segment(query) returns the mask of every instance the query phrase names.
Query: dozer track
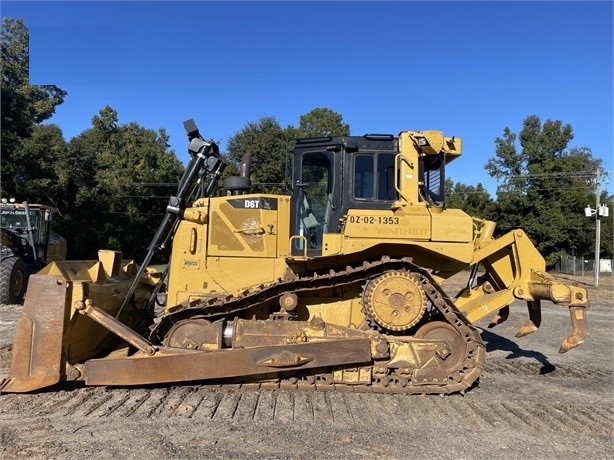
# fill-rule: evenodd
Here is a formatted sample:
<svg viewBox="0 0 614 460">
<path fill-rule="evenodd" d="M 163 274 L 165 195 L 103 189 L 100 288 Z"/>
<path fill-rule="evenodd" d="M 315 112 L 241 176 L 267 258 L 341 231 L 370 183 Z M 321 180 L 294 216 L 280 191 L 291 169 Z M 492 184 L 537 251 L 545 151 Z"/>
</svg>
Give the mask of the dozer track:
<svg viewBox="0 0 614 460">
<path fill-rule="evenodd" d="M 391 368 L 374 362 L 371 366 L 365 365 L 349 370 L 370 375 L 370 381 L 361 380 L 350 385 L 337 382 L 334 377 L 335 367 L 292 372 L 287 370 L 272 378 L 247 377 L 251 385 L 292 385 L 317 389 L 345 388 L 354 391 L 369 391 L 381 393 L 447 394 L 465 391 L 474 384 L 482 372 L 485 358 L 485 348 L 478 330 L 466 322 L 439 284 L 435 282 L 427 270 L 414 264 L 411 258 L 393 259 L 384 256 L 380 261 L 365 262 L 360 266 L 301 276 L 293 275 L 268 286 L 262 286 L 253 292 L 245 292 L 239 296 L 195 301 L 169 308 L 165 314 L 159 317 L 150 334 L 150 340 L 155 344 L 164 344 L 173 326 L 183 321 L 196 319 L 214 322 L 224 318 L 229 320 L 237 316 L 249 316 L 251 309 L 276 302 L 289 291 L 299 297 L 307 295 L 312 296 L 331 288 L 340 289 L 364 285 L 370 280 L 388 271 L 403 271 L 412 273 L 432 305 L 436 321 L 424 322 L 414 335 L 426 342 L 431 341 L 445 342 L 450 347 L 444 355 L 436 355 L 428 366 L 419 369 Z M 401 338 L 400 333 L 391 332 L 392 335 L 379 334 L 392 340 Z M 232 383 L 247 383 L 245 378 L 226 380 Z M 329 347 L 336 347 L 333 340 Z M 370 334 L 378 334 L 371 329 Z"/>
</svg>

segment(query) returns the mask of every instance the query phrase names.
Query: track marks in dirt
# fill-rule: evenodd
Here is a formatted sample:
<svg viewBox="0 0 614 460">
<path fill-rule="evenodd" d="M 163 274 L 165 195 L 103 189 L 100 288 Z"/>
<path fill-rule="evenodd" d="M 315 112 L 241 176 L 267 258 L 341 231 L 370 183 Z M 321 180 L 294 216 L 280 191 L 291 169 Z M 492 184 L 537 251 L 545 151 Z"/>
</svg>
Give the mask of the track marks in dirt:
<svg viewBox="0 0 614 460">
<path fill-rule="evenodd" d="M 244 422 L 255 420 L 289 423 L 314 421 L 327 424 L 394 426 L 399 424 L 428 423 L 435 427 L 444 425 L 465 426 L 469 429 L 486 429 L 508 427 L 515 430 L 534 432 L 591 433 L 608 436 L 613 435 L 614 413 L 608 406 L 541 403 L 535 400 L 520 401 L 516 400 L 486 401 L 474 396 L 418 396 L 331 392 L 276 390 L 230 390 L 201 387 L 174 387 L 170 388 L 136 389 L 79 388 L 70 392 L 46 393 L 31 395 L 2 395 L 2 419 L 17 419 L 27 412 L 30 420 L 43 416 L 50 419 L 69 416 L 73 419 L 109 418 L 114 419 L 149 419 L 188 418 L 199 420 L 218 420 Z"/>
<path fill-rule="evenodd" d="M 522 376 L 528 376 L 543 375 L 566 379 L 585 379 L 590 376 L 591 379 L 599 379 L 603 378 L 611 381 L 614 376 L 611 369 L 597 367 L 584 364 L 580 365 L 569 364 L 559 365 L 553 365 L 549 363 L 542 363 L 536 360 L 500 359 L 487 359 L 483 375 L 495 374 Z"/>
<path fill-rule="evenodd" d="M 175 419 L 214 420 L 247 423 L 251 421 L 273 421 L 281 423 L 312 422 L 335 425 L 371 425 L 393 428 L 399 424 L 426 424 L 436 427 L 454 424 L 468 430 L 488 429 L 505 427 L 526 432 L 588 433 L 606 436 L 614 435 L 614 411 L 610 402 L 601 400 L 597 403 L 575 400 L 572 392 L 568 397 L 561 394 L 548 402 L 538 393 L 507 393 L 506 397 L 476 388 L 465 396 L 453 395 L 444 397 L 353 392 L 351 387 L 345 387 L 345 391 L 333 391 L 333 386 L 322 387 L 320 391 L 290 386 L 267 389 L 249 385 L 207 385 L 137 388 L 82 387 L 29 394 L 0 394 L 0 420 L 17 420 L 25 415 L 28 419 L 64 417 L 87 419 L 97 418 L 120 419 Z M 555 383 L 572 380 L 603 389 L 612 378 L 612 369 L 572 364 L 558 365 L 545 375 L 540 375 L 541 361 L 497 358 L 487 362 L 484 378 L 491 376 L 506 381 L 511 378 L 548 379 Z"/>
</svg>

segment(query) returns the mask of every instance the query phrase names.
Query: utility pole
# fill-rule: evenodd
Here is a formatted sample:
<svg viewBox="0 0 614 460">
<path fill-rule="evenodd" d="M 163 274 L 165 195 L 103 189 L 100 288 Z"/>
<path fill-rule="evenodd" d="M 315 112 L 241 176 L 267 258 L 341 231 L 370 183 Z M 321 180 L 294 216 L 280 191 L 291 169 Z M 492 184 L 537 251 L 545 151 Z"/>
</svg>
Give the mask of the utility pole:
<svg viewBox="0 0 614 460">
<path fill-rule="evenodd" d="M 600 237 L 601 217 L 609 217 L 609 210 L 607 204 L 600 205 L 601 183 L 601 171 L 599 168 L 596 172 L 595 182 L 596 190 L 595 188 L 596 198 L 596 207 L 594 210 L 588 205 L 584 210 L 586 217 L 592 217 L 594 214 L 596 221 L 595 251 L 594 270 L 594 286 L 598 287 L 600 267 Z"/>
<path fill-rule="evenodd" d="M 594 286 L 598 287 L 600 267 L 600 225 L 601 221 L 600 216 L 600 199 L 601 189 L 600 185 L 601 181 L 600 174 L 600 169 L 597 167 L 596 178 L 596 230 L 595 249 L 594 272 Z"/>
</svg>

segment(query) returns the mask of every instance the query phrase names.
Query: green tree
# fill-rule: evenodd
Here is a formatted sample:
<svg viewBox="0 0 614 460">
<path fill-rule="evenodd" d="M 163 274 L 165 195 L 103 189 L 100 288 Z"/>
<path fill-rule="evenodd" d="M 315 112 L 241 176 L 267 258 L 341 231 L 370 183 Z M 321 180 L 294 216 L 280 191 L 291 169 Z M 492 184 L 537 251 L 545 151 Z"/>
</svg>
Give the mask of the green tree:
<svg viewBox="0 0 614 460">
<path fill-rule="evenodd" d="M 461 209 L 471 216 L 484 219 L 495 219 L 494 215 L 495 203 L 488 192 L 480 182 L 476 186 L 466 185 L 459 182 L 455 183 L 451 178 L 446 178 L 446 207 L 453 209 Z"/>
<path fill-rule="evenodd" d="M 322 136 L 326 135 L 337 136 L 349 135 L 349 125 L 344 123 L 341 115 L 327 108 L 316 108 L 300 116 L 298 128 L 290 125 L 282 129 L 276 118 L 272 116 L 261 117 L 258 121 L 246 123 L 244 127 L 230 138 L 227 144 L 229 165 L 226 176 L 231 172 L 236 173 L 244 155 L 249 152 L 252 156 L 251 179 L 255 190 L 272 193 L 288 193 L 287 187 L 284 183 L 287 151 L 292 149 L 291 140 L 300 137 Z M 288 166 L 291 167 L 291 158 L 288 158 Z"/>
<path fill-rule="evenodd" d="M 65 225 L 72 255 L 77 258 L 94 258 L 98 249 L 105 248 L 121 250 L 126 257 L 139 259 L 143 255 L 164 213 L 167 199 L 175 190 L 184 168 L 173 151 L 169 149 L 168 136 L 163 129 L 156 131 L 142 127 L 135 122 L 119 125 L 116 111 L 107 105 L 92 119 L 92 127 L 70 141 L 68 152 L 81 166 L 71 172 L 70 185 L 74 191 L 74 206 L 65 217 Z"/>
<path fill-rule="evenodd" d="M 17 166 L 13 178 L 15 195 L 31 201 L 60 207 L 66 191 L 67 172 L 71 165 L 67 163 L 67 144 L 59 127 L 54 124 L 40 124 L 33 127 L 30 137 L 23 140 L 13 155 L 13 165 Z"/>
<path fill-rule="evenodd" d="M 539 117 L 532 115 L 524 119 L 522 128 L 518 135 L 506 127 L 503 132 L 503 136 L 495 139 L 496 155 L 488 160 L 485 169 L 499 181 L 496 210 L 499 233 L 519 227 L 527 232 L 551 267 L 562 253 L 584 254 L 590 246 L 588 235 L 589 221 L 584 217 L 583 209 L 589 201 L 591 189 L 587 182 L 601 166 L 601 160 L 594 157 L 588 147 L 567 149 L 573 137 L 572 127 L 559 121 L 547 120 L 542 124 Z"/>
<path fill-rule="evenodd" d="M 614 195 L 608 195 L 607 192 L 603 192 L 601 196 L 601 203 L 606 205 L 609 210 L 609 216 L 601 218 L 601 256 L 609 258 L 614 258 Z"/>
<path fill-rule="evenodd" d="M 1 151 L 2 161 L 1 183 L 3 195 L 14 195 L 17 191 L 17 184 L 14 180 L 24 167 L 15 157 L 16 153 L 20 150 L 22 142 L 29 138 L 35 125 L 51 117 L 58 105 L 62 103 L 67 92 L 53 85 L 30 85 L 29 78 L 29 32 L 23 19 L 15 19 L 3 18 L 0 42 L 2 76 L 0 86 L 1 123 L 2 135 Z"/>
<path fill-rule="evenodd" d="M 343 122 L 342 115 L 327 108 L 313 108 L 310 112 L 300 116 L 299 120 L 299 124 L 297 128 L 288 127 L 289 134 L 288 138 L 295 137 L 336 136 L 346 136 L 350 134 L 350 125 Z"/>
<path fill-rule="evenodd" d="M 228 157 L 233 164 L 238 165 L 246 154 L 251 154 L 251 179 L 255 190 L 265 191 L 272 193 L 284 193 L 285 189 L 282 184 L 284 180 L 286 141 L 285 133 L 274 116 L 263 116 L 256 122 L 249 122 L 244 125 L 243 129 L 234 134 L 227 143 Z"/>
</svg>

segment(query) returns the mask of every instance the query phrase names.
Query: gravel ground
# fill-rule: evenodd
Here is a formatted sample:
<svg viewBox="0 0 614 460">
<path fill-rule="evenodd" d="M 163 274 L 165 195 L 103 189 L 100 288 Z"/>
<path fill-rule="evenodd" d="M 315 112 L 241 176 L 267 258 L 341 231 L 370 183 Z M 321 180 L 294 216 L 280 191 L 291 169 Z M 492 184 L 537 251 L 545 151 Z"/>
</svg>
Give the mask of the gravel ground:
<svg viewBox="0 0 614 460">
<path fill-rule="evenodd" d="M 561 356 L 557 347 L 570 330 L 568 310 L 544 301 L 542 326 L 538 332 L 518 340 L 513 335 L 527 317 L 526 308 L 519 301 L 513 305 L 510 320 L 491 330 L 484 320 L 482 336 L 487 347 L 486 368 L 478 385 L 463 396 L 413 396 L 281 388 L 264 390 L 200 385 L 136 388 L 62 386 L 32 394 L 0 394 L 0 457 L 38 459 L 109 458 L 152 459 L 233 458 L 439 458 L 443 459 L 542 458 L 546 459 L 611 458 L 614 447 L 614 283 L 611 277 L 603 276 L 598 289 L 591 287 L 592 279 L 576 279 L 588 287 L 592 305 L 587 315 L 589 332 L 586 344 Z M 21 307 L 0 305 L 0 377 L 7 376 L 14 329 Z M 445 284 L 451 293 L 456 291 L 454 279 Z"/>
</svg>

